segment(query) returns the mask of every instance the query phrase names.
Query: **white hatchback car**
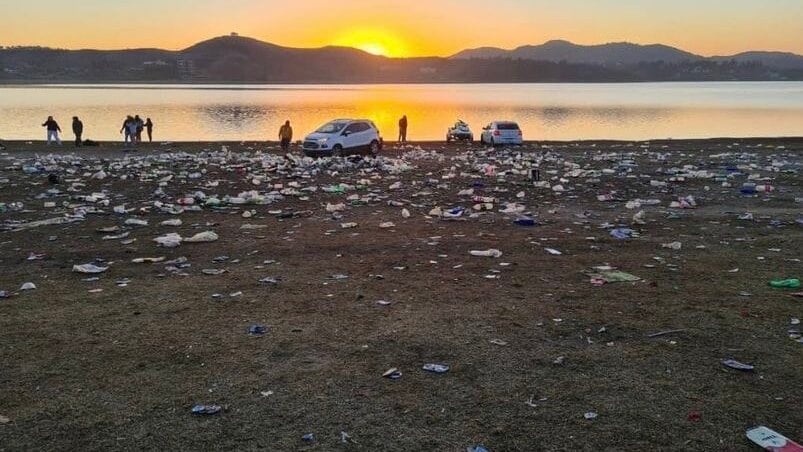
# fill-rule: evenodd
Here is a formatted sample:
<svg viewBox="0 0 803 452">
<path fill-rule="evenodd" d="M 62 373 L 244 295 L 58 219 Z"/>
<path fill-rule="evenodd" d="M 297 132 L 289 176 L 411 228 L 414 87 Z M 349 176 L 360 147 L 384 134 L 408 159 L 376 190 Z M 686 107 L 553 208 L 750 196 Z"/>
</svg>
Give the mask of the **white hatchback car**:
<svg viewBox="0 0 803 452">
<path fill-rule="evenodd" d="M 337 119 L 324 125 L 304 139 L 303 148 L 304 154 L 311 157 L 330 156 L 343 156 L 354 153 L 366 151 L 372 155 L 377 155 L 383 146 L 383 140 L 377 127 L 371 120 Z"/>
<path fill-rule="evenodd" d="M 497 121 L 491 123 L 484 127 L 480 139 L 481 143 L 493 146 L 503 144 L 510 144 L 519 145 L 523 143 L 522 131 L 517 123 L 509 121 Z"/>
</svg>

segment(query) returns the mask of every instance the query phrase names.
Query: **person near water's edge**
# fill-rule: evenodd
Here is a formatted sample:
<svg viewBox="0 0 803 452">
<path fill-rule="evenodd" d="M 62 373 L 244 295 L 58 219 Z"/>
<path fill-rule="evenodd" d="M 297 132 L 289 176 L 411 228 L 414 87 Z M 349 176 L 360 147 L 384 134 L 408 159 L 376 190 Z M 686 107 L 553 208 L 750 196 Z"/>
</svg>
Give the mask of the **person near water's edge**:
<svg viewBox="0 0 803 452">
<path fill-rule="evenodd" d="M 144 126 L 148 136 L 149 142 L 152 142 L 152 137 L 153 129 L 154 125 L 151 119 L 152 118 L 147 118 L 145 123 Z"/>
<path fill-rule="evenodd" d="M 130 143 L 128 142 L 134 138 L 130 135 L 130 123 L 133 122 L 133 117 L 129 115 L 130 116 L 127 116 L 122 125 L 120 132 L 124 134 L 124 142 L 125 144 Z"/>
<path fill-rule="evenodd" d="M 61 131 L 60 127 L 51 115 L 50 115 L 42 126 L 47 128 L 47 145 L 50 145 L 53 140 L 60 146 L 62 144 L 59 135 Z"/>
<path fill-rule="evenodd" d="M 134 119 L 136 126 L 135 132 L 136 142 L 139 143 L 142 141 L 142 133 L 144 128 L 145 122 L 141 119 L 139 115 L 135 115 Z"/>
<path fill-rule="evenodd" d="M 77 116 L 73 116 L 72 129 L 75 136 L 75 147 L 79 147 L 82 145 L 83 123 Z"/>
<path fill-rule="evenodd" d="M 399 140 L 397 140 L 401 143 L 406 143 L 407 139 L 407 134 L 408 120 L 406 115 L 404 115 L 399 121 Z"/>
<path fill-rule="evenodd" d="M 130 144 L 135 146 L 138 142 L 137 137 L 137 132 L 139 125 L 135 118 L 131 118 L 127 125 L 128 135 L 130 140 Z"/>
<path fill-rule="evenodd" d="M 279 133 L 279 137 L 281 144 L 281 148 L 284 153 L 289 152 L 290 146 L 293 136 L 293 130 L 290 124 L 290 120 L 287 120 L 284 125 L 281 126 Z"/>
</svg>

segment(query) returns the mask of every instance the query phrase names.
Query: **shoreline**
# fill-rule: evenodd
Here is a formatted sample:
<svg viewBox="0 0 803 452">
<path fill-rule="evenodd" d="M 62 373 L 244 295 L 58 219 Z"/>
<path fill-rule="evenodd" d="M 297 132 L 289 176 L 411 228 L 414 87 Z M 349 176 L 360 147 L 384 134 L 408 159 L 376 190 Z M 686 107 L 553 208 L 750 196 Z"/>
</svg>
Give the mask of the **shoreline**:
<svg viewBox="0 0 803 452">
<path fill-rule="evenodd" d="M 727 138 L 629 141 L 613 140 L 537 141 L 526 141 L 518 148 L 523 152 L 539 152 L 547 150 L 568 153 L 595 151 L 600 153 L 619 152 L 629 152 L 646 149 L 663 152 L 703 152 L 718 153 L 780 149 L 786 152 L 803 152 L 803 137 Z M 67 139 L 62 139 L 62 146 L 52 145 L 48 146 L 45 141 L 18 140 L 0 141 L 0 154 L 9 158 L 19 157 L 28 158 L 50 154 L 108 158 L 154 155 L 164 153 L 195 153 L 220 150 L 224 145 L 230 152 L 251 153 L 281 154 L 280 142 L 274 141 L 230 141 L 164 142 L 142 143 L 136 147 L 126 146 L 121 142 L 109 142 L 93 147 L 86 146 L 77 148 Z M 443 141 L 412 141 L 400 146 L 398 142 L 386 142 L 380 156 L 397 157 L 405 152 L 418 148 L 428 151 L 435 151 L 445 155 L 484 151 L 488 147 L 477 143 L 447 143 Z M 292 145 L 290 154 L 303 155 L 299 140 Z M 509 147 L 499 147 L 500 151 Z"/>
<path fill-rule="evenodd" d="M 48 145 L 45 140 L 0 140 L 0 146 L 5 147 L 5 151 L 43 149 L 70 151 L 109 150 L 133 151 L 152 150 L 156 148 L 179 148 L 213 146 L 224 146 L 234 147 L 259 146 L 278 147 L 281 142 L 274 140 L 243 140 L 233 141 L 229 140 L 179 141 L 163 141 L 143 142 L 135 147 L 129 146 L 119 141 L 99 141 L 99 146 L 89 146 L 75 147 L 69 136 L 62 136 L 62 145 Z M 774 145 L 794 145 L 803 146 L 803 136 L 792 137 L 731 137 L 662 139 L 638 140 L 598 139 L 576 140 L 525 140 L 521 146 L 523 148 L 538 146 L 620 146 L 647 145 L 681 147 L 700 145 L 728 145 L 735 144 L 758 145 L 770 143 Z M 447 149 L 462 149 L 487 147 L 479 143 L 455 142 L 450 143 L 436 140 L 419 140 L 405 142 L 403 146 L 437 147 Z M 385 141 L 385 149 L 400 149 L 400 143 L 396 141 Z M 292 146 L 292 150 L 300 150 L 301 140 L 295 140 Z"/>
<path fill-rule="evenodd" d="M 803 135 L 799 136 L 733 137 L 691 138 L 664 138 L 637 140 L 615 139 L 587 139 L 565 140 L 523 140 L 523 146 L 550 144 L 643 144 L 648 143 L 652 144 L 665 143 L 717 143 L 725 141 L 754 142 L 764 141 L 785 142 L 798 142 L 803 141 Z M 248 143 L 274 145 L 280 145 L 279 140 L 210 140 L 188 141 L 155 140 L 151 142 L 143 142 L 138 145 L 141 147 L 167 145 L 182 145 L 225 144 L 239 145 Z M 466 142 L 456 142 L 448 143 L 442 140 L 408 140 L 404 145 L 441 145 L 451 147 L 464 147 L 468 145 L 479 146 L 479 142 L 470 143 Z M 32 139 L 17 139 L 5 140 L 0 137 L 0 145 L 28 145 L 47 146 L 46 140 Z M 113 147 L 121 147 L 124 143 L 120 141 L 98 141 L 102 147 L 106 146 Z M 72 143 L 69 136 L 61 135 L 63 147 Z M 397 141 L 384 140 L 386 146 L 396 146 L 401 144 Z M 293 144 L 300 144 L 302 140 L 294 140 Z"/>
</svg>

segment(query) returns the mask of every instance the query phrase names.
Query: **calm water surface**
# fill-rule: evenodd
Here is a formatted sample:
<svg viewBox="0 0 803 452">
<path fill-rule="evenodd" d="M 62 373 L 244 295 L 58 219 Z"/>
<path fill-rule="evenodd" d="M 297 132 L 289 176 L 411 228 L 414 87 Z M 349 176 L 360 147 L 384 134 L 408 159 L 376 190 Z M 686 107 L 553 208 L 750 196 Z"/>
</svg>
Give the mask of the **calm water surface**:
<svg viewBox="0 0 803 452">
<path fill-rule="evenodd" d="M 126 114 L 137 114 L 155 121 L 155 140 L 274 140 L 280 125 L 288 118 L 292 121 L 298 139 L 330 119 L 356 117 L 374 119 L 387 140 L 395 139 L 398 118 L 407 113 L 410 122 L 409 137 L 414 140 L 443 140 L 447 126 L 459 118 L 469 122 L 476 133 L 488 122 L 501 119 L 514 120 L 521 124 L 526 139 L 628 139 L 803 136 L 803 82 L 732 82 L 724 83 L 568 84 L 384 85 L 102 85 L 0 86 L 0 139 L 45 139 L 41 124 L 48 115 L 54 115 L 69 139 L 71 117 L 77 115 L 85 124 L 84 137 L 99 140 L 121 140 L 119 130 Z"/>
</svg>

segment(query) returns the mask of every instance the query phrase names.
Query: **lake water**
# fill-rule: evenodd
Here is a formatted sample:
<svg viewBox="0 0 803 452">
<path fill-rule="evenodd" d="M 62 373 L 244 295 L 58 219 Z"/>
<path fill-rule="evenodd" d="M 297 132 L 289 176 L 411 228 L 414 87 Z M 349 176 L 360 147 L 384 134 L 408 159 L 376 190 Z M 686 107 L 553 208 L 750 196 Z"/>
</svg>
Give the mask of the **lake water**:
<svg viewBox="0 0 803 452">
<path fill-rule="evenodd" d="M 386 140 L 395 140 L 397 120 L 405 113 L 409 118 L 409 138 L 413 140 L 443 140 L 447 127 L 459 118 L 469 122 L 477 135 L 484 124 L 494 120 L 514 120 L 520 122 L 525 139 L 534 140 L 699 138 L 720 137 L 774 137 L 803 135 L 803 82 L 730 82 L 722 83 L 566 84 L 344 85 L 101 85 L 0 86 L 0 139 L 45 139 L 45 133 L 41 125 L 48 115 L 54 115 L 69 139 L 71 116 L 80 116 L 85 124 L 84 137 L 99 140 L 121 140 L 119 129 L 127 113 L 150 117 L 155 122 L 155 140 L 191 141 L 222 140 L 275 140 L 280 124 L 290 118 L 299 139 L 330 119 L 354 117 L 373 119 L 380 128 Z"/>
</svg>

